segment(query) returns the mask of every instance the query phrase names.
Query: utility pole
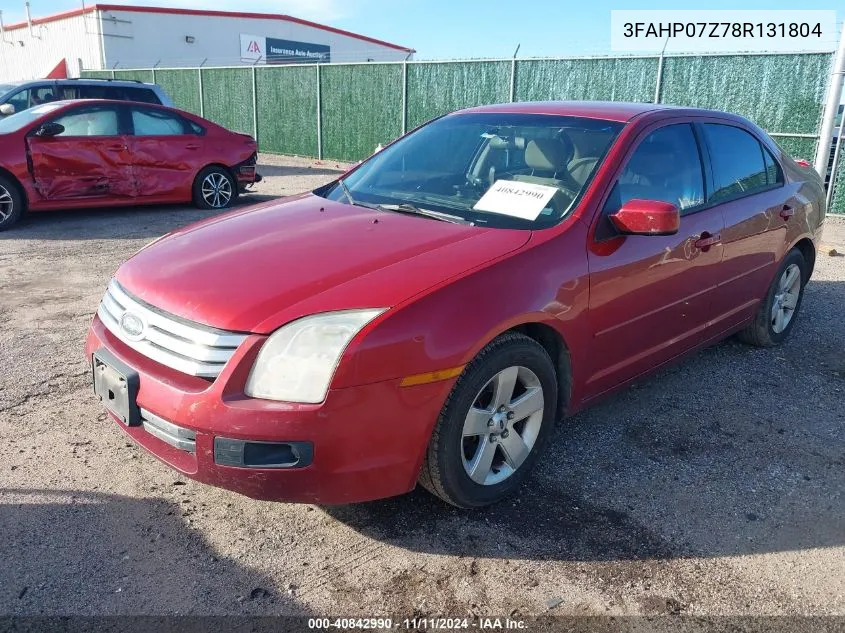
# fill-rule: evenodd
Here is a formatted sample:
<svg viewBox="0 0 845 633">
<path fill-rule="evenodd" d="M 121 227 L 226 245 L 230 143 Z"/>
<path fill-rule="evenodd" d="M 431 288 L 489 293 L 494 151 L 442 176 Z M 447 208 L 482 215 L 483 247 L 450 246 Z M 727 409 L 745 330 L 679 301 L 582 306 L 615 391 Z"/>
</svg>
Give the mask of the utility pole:
<svg viewBox="0 0 845 633">
<path fill-rule="evenodd" d="M 824 110 L 822 124 L 819 135 L 819 140 L 815 158 L 814 167 L 824 180 L 829 161 L 833 130 L 837 116 L 842 93 L 843 78 L 845 74 L 845 24 L 840 33 L 839 43 L 833 66 L 828 88 L 827 100 Z"/>
</svg>

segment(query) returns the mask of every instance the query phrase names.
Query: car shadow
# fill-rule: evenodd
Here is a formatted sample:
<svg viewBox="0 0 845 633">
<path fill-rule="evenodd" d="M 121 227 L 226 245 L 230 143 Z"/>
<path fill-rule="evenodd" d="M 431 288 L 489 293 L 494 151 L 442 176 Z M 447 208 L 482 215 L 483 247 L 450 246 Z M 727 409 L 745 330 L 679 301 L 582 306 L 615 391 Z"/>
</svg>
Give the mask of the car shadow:
<svg viewBox="0 0 845 633">
<path fill-rule="evenodd" d="M 412 550 L 464 556 L 585 561 L 732 556 L 845 545 L 845 452 L 845 408 L 842 397 L 845 387 L 845 337 L 839 320 L 830 317 L 845 300 L 845 283 L 813 280 L 808 287 L 802 314 L 790 340 L 778 349 L 755 349 L 730 339 L 697 354 L 559 424 L 545 455 L 517 497 L 481 510 L 465 511 L 446 505 L 421 489 L 400 497 L 353 506 L 323 508 L 326 513 L 366 535 Z"/>
<path fill-rule="evenodd" d="M 293 597 L 275 587 L 271 579 L 217 553 L 197 530 L 191 529 L 180 504 L 160 498 L 130 498 L 111 494 L 58 490 L 0 489 L 0 557 L 0 612 L 5 616 L 54 615 L 98 616 L 140 614 L 181 615 L 274 614 L 307 615 Z"/>
</svg>

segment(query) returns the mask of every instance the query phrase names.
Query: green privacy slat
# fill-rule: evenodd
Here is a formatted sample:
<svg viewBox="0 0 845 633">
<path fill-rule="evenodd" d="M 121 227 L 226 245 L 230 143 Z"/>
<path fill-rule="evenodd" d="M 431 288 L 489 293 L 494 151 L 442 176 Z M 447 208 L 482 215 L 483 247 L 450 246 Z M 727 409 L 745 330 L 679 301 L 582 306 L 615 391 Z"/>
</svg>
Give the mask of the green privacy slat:
<svg viewBox="0 0 845 633">
<path fill-rule="evenodd" d="M 432 63 L 408 63 L 408 72 L 407 125 L 409 130 L 418 125 L 438 116 L 457 109 L 479 105 L 507 102 L 509 100 L 511 63 L 507 61 L 485 61 L 467 62 Z"/>
<path fill-rule="evenodd" d="M 321 66 L 322 125 L 323 157 L 341 160 L 358 160 L 372 154 L 377 144 L 389 142 L 401 134 L 401 102 L 402 64 L 383 64 L 365 65 L 356 65 Z"/>
<path fill-rule="evenodd" d="M 115 70 L 114 77 L 116 80 L 131 81 L 139 81 L 149 83 L 153 83 L 153 74 L 151 70 Z"/>
<path fill-rule="evenodd" d="M 111 78 L 111 71 L 103 70 L 85 70 L 80 73 L 81 78 L 100 79 L 106 79 Z"/>
<path fill-rule="evenodd" d="M 785 151 L 793 158 L 799 158 L 807 160 L 812 164 L 814 159 L 817 143 L 817 139 L 794 137 L 775 137 L 774 139 L 781 148 Z"/>
<path fill-rule="evenodd" d="M 205 118 L 209 119 L 230 130 L 249 134 L 253 133 L 252 77 L 250 67 L 237 68 L 202 69 L 202 75 L 203 113 Z"/>
<path fill-rule="evenodd" d="M 725 110 L 742 114 L 772 132 L 813 134 L 818 131 L 832 53 L 798 53 L 782 55 L 667 56 L 663 62 L 660 102 Z M 334 159 L 357 160 L 370 154 L 378 143 L 388 142 L 400 135 L 402 115 L 402 64 L 321 65 L 323 156 Z M 555 99 L 653 101 L 658 67 L 658 58 L 620 58 L 517 60 L 513 98 L 518 101 Z M 407 129 L 447 112 L 467 106 L 509 101 L 511 60 L 431 63 L 407 63 Z M 264 151 L 310 155 L 317 154 L 316 73 L 315 67 L 256 68 L 259 140 Z M 253 133 L 251 68 L 220 69 L 203 68 L 204 115 L 233 130 Z M 200 106 L 197 69 L 157 70 L 154 76 L 179 107 L 199 114 Z M 816 140 L 780 136 L 776 139 L 791 156 L 813 160 Z M 836 173 L 832 212 L 845 213 L 845 158 Z M 115 70 L 116 78 L 152 81 L 152 71 L 146 70 Z M 108 70 L 82 72 L 83 77 L 108 78 L 113 74 Z"/>
<path fill-rule="evenodd" d="M 199 78 L 197 69 L 157 70 L 155 74 L 156 82 L 172 99 L 176 107 L 198 115 L 200 114 Z"/>
<path fill-rule="evenodd" d="M 316 67 L 285 66 L 276 68 L 269 67 L 256 69 L 258 136 L 258 140 L 261 151 L 314 157 L 318 156 L 316 115 L 317 109 L 317 90 Z"/>
<path fill-rule="evenodd" d="M 658 64 L 657 58 L 608 58 L 604 59 L 542 60 L 518 61 L 516 66 L 515 101 L 566 100 L 597 100 L 651 102 L 654 98 Z"/>
<path fill-rule="evenodd" d="M 665 58 L 660 100 L 665 103 L 718 109 L 737 113 L 747 117 L 765 129 L 776 132 L 815 133 L 819 125 L 832 54 L 818 54 L 700 56 L 696 57 L 669 57 Z"/>
</svg>

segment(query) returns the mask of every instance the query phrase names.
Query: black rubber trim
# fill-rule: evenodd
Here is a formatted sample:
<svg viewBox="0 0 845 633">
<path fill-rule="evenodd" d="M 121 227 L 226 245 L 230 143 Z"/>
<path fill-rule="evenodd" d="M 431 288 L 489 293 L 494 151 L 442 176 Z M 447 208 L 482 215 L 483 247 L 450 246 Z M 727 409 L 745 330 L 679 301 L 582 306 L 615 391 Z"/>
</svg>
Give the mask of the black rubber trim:
<svg viewBox="0 0 845 633">
<path fill-rule="evenodd" d="M 240 468 L 295 469 L 305 467 L 311 464 L 313 460 L 313 444 L 309 442 L 272 442 L 232 439 L 218 436 L 214 438 L 214 462 L 219 465 Z M 275 461 L 268 461 L 260 456 L 269 454 L 272 450 L 277 455 L 285 458 Z"/>
</svg>

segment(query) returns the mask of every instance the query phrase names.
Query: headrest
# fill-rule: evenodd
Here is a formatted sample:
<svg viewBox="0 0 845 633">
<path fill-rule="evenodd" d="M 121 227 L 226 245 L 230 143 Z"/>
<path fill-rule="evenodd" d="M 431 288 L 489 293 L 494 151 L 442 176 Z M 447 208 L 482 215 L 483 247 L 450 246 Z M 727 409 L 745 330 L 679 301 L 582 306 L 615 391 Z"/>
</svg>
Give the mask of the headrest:
<svg viewBox="0 0 845 633">
<path fill-rule="evenodd" d="M 563 135 L 555 139 L 534 139 L 528 143 L 525 152 L 525 162 L 531 169 L 554 172 L 564 171 L 574 155 L 574 147 L 568 136 Z"/>
<path fill-rule="evenodd" d="M 655 142 L 641 144 L 636 150 L 629 163 L 627 169 L 636 174 L 648 177 L 663 175 L 667 172 L 666 166 L 674 161 L 674 154 L 672 148 L 668 144 Z"/>
<path fill-rule="evenodd" d="M 512 149 L 525 149 L 525 137 L 507 137 L 493 136 L 490 140 L 489 144 L 491 148 L 503 150 Z"/>
</svg>

